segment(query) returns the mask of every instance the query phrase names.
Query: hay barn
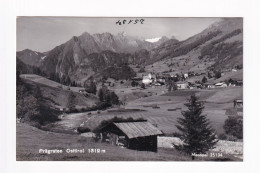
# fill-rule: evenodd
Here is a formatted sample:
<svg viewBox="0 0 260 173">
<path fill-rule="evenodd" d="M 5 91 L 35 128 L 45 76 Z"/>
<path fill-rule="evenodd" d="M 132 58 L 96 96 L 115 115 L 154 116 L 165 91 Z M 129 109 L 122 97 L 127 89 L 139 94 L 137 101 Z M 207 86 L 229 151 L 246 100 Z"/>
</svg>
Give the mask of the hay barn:
<svg viewBox="0 0 260 173">
<path fill-rule="evenodd" d="M 122 146 L 127 147 L 125 148 L 144 151 L 150 151 L 157 152 L 157 136 L 163 134 L 163 133 L 150 123 L 146 121 L 135 121 L 133 122 L 113 122 L 102 128 L 100 132 L 101 132 L 101 141 L 104 142 L 108 142 L 113 145 Z"/>
</svg>

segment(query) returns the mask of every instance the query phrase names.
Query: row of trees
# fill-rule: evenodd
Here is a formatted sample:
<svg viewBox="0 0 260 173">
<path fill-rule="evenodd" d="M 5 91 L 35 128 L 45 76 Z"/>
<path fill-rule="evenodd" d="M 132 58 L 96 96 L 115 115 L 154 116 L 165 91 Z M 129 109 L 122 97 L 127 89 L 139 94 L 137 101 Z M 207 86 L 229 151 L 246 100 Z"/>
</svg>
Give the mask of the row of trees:
<svg viewBox="0 0 260 173">
<path fill-rule="evenodd" d="M 51 73 L 49 78 L 51 78 L 49 79 L 55 81 L 64 85 L 76 87 L 82 87 L 81 83 L 79 83 L 70 79 L 71 78 L 67 75 L 63 75 L 61 78 L 60 75 L 57 73 Z"/>
<path fill-rule="evenodd" d="M 89 108 L 85 108 L 84 111 L 100 110 L 104 109 L 113 105 L 119 105 L 120 103 L 118 96 L 115 93 L 115 92 L 108 90 L 109 89 L 105 86 L 102 86 L 98 91 L 97 95 L 98 93 L 99 102 L 94 106 Z M 68 108 L 67 112 L 78 112 L 78 110 L 76 108 L 76 96 L 71 90 L 68 96 L 66 107 Z M 89 86 L 88 91 L 94 94 L 96 94 L 96 86 L 94 82 L 91 84 L 87 86 Z"/>
<path fill-rule="evenodd" d="M 119 105 L 120 101 L 119 103 L 119 99 L 118 96 L 114 93 L 116 92 L 108 90 L 106 86 L 101 86 L 103 87 L 99 89 L 98 93 L 99 101 L 102 102 L 106 103 L 110 105 Z"/>
<path fill-rule="evenodd" d="M 19 76 L 19 72 L 17 72 L 17 77 L 16 75 L 17 80 L 16 93 L 16 114 L 17 118 L 21 119 L 26 122 L 32 123 L 35 125 L 39 124 L 43 124 L 47 122 L 51 122 L 57 120 L 57 112 L 54 110 L 50 109 L 48 105 L 46 103 L 41 91 L 40 87 L 36 85 L 33 85 L 25 83 Z"/>
<path fill-rule="evenodd" d="M 86 92 L 91 93 L 96 95 L 97 90 L 96 83 L 92 80 L 91 79 L 90 84 L 85 83 L 84 85 Z"/>
</svg>

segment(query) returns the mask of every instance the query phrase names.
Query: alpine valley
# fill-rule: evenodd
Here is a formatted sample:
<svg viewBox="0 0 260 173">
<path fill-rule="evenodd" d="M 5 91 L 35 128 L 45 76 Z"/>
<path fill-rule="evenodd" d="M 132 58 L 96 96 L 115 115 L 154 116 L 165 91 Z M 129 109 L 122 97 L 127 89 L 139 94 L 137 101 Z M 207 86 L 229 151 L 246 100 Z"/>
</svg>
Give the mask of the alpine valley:
<svg viewBox="0 0 260 173">
<path fill-rule="evenodd" d="M 36 69 L 49 77 L 57 76 L 61 78 L 64 76 L 69 76 L 71 80 L 77 81 L 82 83 L 94 76 L 105 76 L 120 79 L 129 79 L 136 76 L 136 71 L 131 67 L 135 66 L 142 67 L 149 69 L 160 69 L 159 71 L 164 72 L 173 69 L 175 72 L 193 70 L 194 71 L 204 71 L 211 68 L 215 70 L 231 68 L 237 66 L 242 66 L 242 62 L 243 46 L 242 41 L 243 37 L 242 20 L 237 18 L 227 18 L 213 24 L 201 32 L 183 41 L 178 40 L 173 37 L 170 39 L 163 36 L 156 42 L 149 42 L 144 39 L 137 38 L 121 33 L 114 35 L 107 33 L 95 34 L 91 35 L 86 32 L 79 36 L 73 36 L 71 39 L 47 52 L 38 52 L 28 49 L 17 52 L 17 66 L 19 66 L 22 73 L 32 72 Z M 122 72 L 128 75 L 121 75 Z M 197 66 L 202 66 L 196 70 Z M 172 65 L 177 63 L 177 66 Z"/>
</svg>

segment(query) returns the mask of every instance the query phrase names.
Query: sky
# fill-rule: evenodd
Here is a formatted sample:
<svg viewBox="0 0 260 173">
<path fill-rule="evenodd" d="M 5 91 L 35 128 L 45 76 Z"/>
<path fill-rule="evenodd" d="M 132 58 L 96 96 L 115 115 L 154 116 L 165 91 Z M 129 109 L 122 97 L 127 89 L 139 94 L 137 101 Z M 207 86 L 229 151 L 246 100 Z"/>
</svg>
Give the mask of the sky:
<svg viewBox="0 0 260 173">
<path fill-rule="evenodd" d="M 114 35 L 118 34 L 120 32 L 125 32 L 126 35 L 133 36 L 145 39 L 150 39 L 165 36 L 169 38 L 174 37 L 180 40 L 184 40 L 202 31 L 215 22 L 219 21 L 221 18 L 144 18 L 140 17 L 122 18 L 105 17 L 101 18 L 89 17 L 17 17 L 17 52 L 26 49 L 42 52 L 48 51 L 59 45 L 64 43 L 74 36 L 78 36 L 85 32 L 87 32 L 91 34 L 108 32 Z M 140 20 L 145 19 L 142 23 L 140 21 L 134 25 L 136 19 Z M 121 25 L 115 23 L 120 20 Z M 123 25 L 123 20 L 127 20 Z"/>
</svg>

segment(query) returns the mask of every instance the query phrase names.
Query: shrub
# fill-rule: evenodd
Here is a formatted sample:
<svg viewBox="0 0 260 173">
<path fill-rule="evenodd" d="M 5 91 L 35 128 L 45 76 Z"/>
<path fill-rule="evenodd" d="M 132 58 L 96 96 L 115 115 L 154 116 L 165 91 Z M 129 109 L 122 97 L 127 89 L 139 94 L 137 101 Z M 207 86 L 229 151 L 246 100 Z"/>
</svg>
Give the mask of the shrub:
<svg viewBox="0 0 260 173">
<path fill-rule="evenodd" d="M 25 81 L 19 80 L 21 81 L 17 84 L 16 93 L 16 112 L 17 118 L 21 118 L 23 122 L 28 122 L 32 124 L 33 126 L 37 126 L 42 125 L 47 122 L 53 122 L 58 120 L 58 114 L 60 114 L 60 112 L 54 109 L 47 104 L 45 102 L 42 95 L 41 90 L 39 86 L 35 86 L 24 82 Z"/>
<path fill-rule="evenodd" d="M 223 140 L 227 140 L 228 137 L 226 137 L 228 136 L 223 133 L 219 135 L 218 138 L 218 139 Z"/>
<path fill-rule="evenodd" d="M 111 106 L 111 104 L 106 102 L 98 102 L 96 105 L 96 110 L 103 110 Z"/>
<path fill-rule="evenodd" d="M 93 138 L 94 142 L 98 142 L 101 138 L 100 133 L 95 133 L 95 136 Z"/>
<path fill-rule="evenodd" d="M 96 104 L 91 107 L 87 108 L 86 111 L 91 111 L 104 110 L 109 107 L 111 106 L 111 104 L 104 102 L 97 102 Z M 89 112 L 88 115 L 91 115 L 93 113 Z"/>
<path fill-rule="evenodd" d="M 215 71 L 215 78 L 217 79 L 221 77 L 221 72 L 219 71 Z"/>
<path fill-rule="evenodd" d="M 143 66 L 141 67 L 140 68 L 138 72 L 140 73 L 144 73 L 145 72 L 145 68 Z"/>
<path fill-rule="evenodd" d="M 138 86 L 140 84 L 138 82 L 134 81 L 132 81 L 131 84 L 132 87 Z"/>
<path fill-rule="evenodd" d="M 75 103 L 76 97 L 73 92 L 70 92 L 67 99 L 69 99 L 67 101 L 67 105 L 66 105 L 69 110 L 71 110 L 75 109 Z"/>
<path fill-rule="evenodd" d="M 241 117 L 235 116 L 229 116 L 226 120 L 223 127 L 225 131 L 226 134 L 231 135 L 237 138 L 238 139 L 243 139 L 243 119 Z"/>
<path fill-rule="evenodd" d="M 97 91 L 96 86 L 96 85 L 93 81 L 92 79 L 89 85 L 86 84 L 85 90 L 87 91 L 85 92 L 96 94 Z"/>
<path fill-rule="evenodd" d="M 86 110 L 86 108 L 81 108 L 80 110 L 81 112 L 85 112 Z"/>
<path fill-rule="evenodd" d="M 81 133 L 91 132 L 91 130 L 87 127 L 78 127 L 77 130 L 80 134 Z"/>
</svg>

